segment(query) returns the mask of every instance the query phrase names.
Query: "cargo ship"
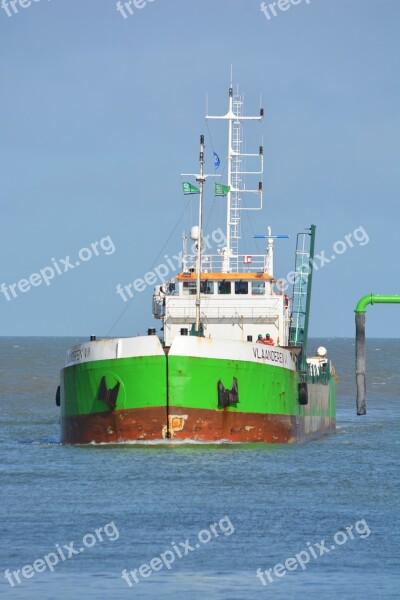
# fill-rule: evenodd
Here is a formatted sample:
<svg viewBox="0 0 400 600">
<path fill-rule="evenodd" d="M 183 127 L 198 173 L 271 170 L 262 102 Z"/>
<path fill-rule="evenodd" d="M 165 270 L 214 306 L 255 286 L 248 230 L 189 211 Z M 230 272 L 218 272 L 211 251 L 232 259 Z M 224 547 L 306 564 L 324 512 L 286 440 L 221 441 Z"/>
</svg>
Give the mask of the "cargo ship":
<svg viewBox="0 0 400 600">
<path fill-rule="evenodd" d="M 186 440 L 196 442 L 229 442 L 294 443 L 307 441 L 335 431 L 336 423 L 335 393 L 337 375 L 324 347 L 318 348 L 315 356 L 307 357 L 307 347 L 314 255 L 315 225 L 297 234 L 291 295 L 286 294 L 285 281 L 274 276 L 274 245 L 278 239 L 290 236 L 273 234 L 270 226 L 254 238 L 265 239 L 265 252 L 261 254 L 240 254 L 241 218 L 244 211 L 263 211 L 263 189 L 264 151 L 262 145 L 253 153 L 246 153 L 243 136 L 244 124 L 263 120 L 263 109 L 255 116 L 244 116 L 243 97 L 238 91 L 234 93 L 231 82 L 228 100 L 228 112 L 221 116 L 205 116 L 208 121 L 225 121 L 228 129 L 228 144 L 225 181 L 218 177 L 219 157 L 214 150 L 214 173 L 205 174 L 205 136 L 200 137 L 200 163 L 198 173 L 184 174 L 183 191 L 198 200 L 198 222 L 190 229 L 191 247 L 184 235 L 180 273 L 155 287 L 152 302 L 152 314 L 161 324 L 159 336 L 156 328 L 148 329 L 147 334 L 134 337 L 97 339 L 92 335 L 90 340 L 68 349 L 65 367 L 61 371 L 56 401 L 60 408 L 61 442 L 70 444 L 111 443 L 163 440 Z M 222 247 L 207 243 L 203 227 L 204 192 L 210 179 L 216 196 L 226 205 L 226 229 Z"/>
</svg>

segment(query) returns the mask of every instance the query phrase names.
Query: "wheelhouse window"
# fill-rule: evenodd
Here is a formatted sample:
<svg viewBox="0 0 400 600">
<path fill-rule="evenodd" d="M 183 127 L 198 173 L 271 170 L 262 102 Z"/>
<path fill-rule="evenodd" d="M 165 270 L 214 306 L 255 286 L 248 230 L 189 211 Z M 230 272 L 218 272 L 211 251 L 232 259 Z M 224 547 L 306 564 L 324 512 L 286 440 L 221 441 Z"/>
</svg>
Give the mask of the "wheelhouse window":
<svg viewBox="0 0 400 600">
<path fill-rule="evenodd" d="M 200 285 L 200 292 L 203 294 L 208 294 L 206 295 L 214 294 L 214 283 L 213 281 L 205 280 L 206 281 L 202 281 Z"/>
<path fill-rule="evenodd" d="M 248 294 L 248 282 L 246 281 L 241 281 L 241 280 L 235 282 L 235 294 Z"/>
<path fill-rule="evenodd" d="M 173 280 L 172 280 L 161 285 L 161 292 L 166 295 L 176 295 L 178 292 L 177 286 L 175 281 Z"/>
<path fill-rule="evenodd" d="M 184 281 L 183 283 L 183 287 L 182 289 L 183 295 L 196 295 L 196 281 Z"/>
<path fill-rule="evenodd" d="M 265 295 L 265 281 L 253 281 L 252 284 L 252 295 Z"/>
<path fill-rule="evenodd" d="M 231 283 L 232 282 L 223 280 L 218 282 L 218 294 L 231 294 Z"/>
</svg>

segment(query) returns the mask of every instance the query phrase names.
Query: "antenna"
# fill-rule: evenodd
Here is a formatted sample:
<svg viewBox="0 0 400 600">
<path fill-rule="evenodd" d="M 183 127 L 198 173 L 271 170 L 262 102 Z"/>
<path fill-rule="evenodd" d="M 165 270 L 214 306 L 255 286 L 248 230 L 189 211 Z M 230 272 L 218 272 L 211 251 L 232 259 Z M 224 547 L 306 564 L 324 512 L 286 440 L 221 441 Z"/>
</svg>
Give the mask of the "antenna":
<svg viewBox="0 0 400 600">
<path fill-rule="evenodd" d="M 271 231 L 271 227 L 269 225 L 268 229 L 268 234 L 264 235 L 254 235 L 253 238 L 256 239 L 267 239 L 267 248 L 265 266 L 265 271 L 273 278 L 274 266 L 274 240 L 279 239 L 289 239 L 290 236 L 286 234 L 278 234 L 272 235 Z"/>
<path fill-rule="evenodd" d="M 264 160 L 262 146 L 258 153 L 251 154 L 243 152 L 242 124 L 247 121 L 261 121 L 265 113 L 260 107 L 259 116 L 243 116 L 243 96 L 238 93 L 233 94 L 233 86 L 232 82 L 233 70 L 231 65 L 231 81 L 229 91 L 229 97 L 228 112 L 222 116 L 212 116 L 206 115 L 206 119 L 216 119 L 228 121 L 228 168 L 227 173 L 229 190 L 227 196 L 226 246 L 223 250 L 223 259 L 222 272 L 231 272 L 232 264 L 235 271 L 239 271 L 238 254 L 238 247 L 240 235 L 241 210 L 262 210 L 263 189 L 261 180 L 255 189 L 245 188 L 244 175 L 262 175 Z M 243 169 L 243 160 L 247 157 L 259 158 L 260 166 L 259 171 L 247 171 Z M 258 194 L 259 200 L 259 205 L 255 207 L 248 207 L 242 206 L 242 196 L 249 193 Z"/>
</svg>

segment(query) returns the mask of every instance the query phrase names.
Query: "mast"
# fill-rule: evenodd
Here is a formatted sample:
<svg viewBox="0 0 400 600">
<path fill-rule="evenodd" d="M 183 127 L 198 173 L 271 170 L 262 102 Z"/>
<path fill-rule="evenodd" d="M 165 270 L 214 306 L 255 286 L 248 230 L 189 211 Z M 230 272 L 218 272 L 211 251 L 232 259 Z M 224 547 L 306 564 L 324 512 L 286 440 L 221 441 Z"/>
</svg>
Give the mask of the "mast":
<svg viewBox="0 0 400 600">
<path fill-rule="evenodd" d="M 203 329 L 200 321 L 201 283 L 202 253 L 202 232 L 203 210 L 203 203 L 204 185 L 208 177 L 220 177 L 220 175 L 204 173 L 204 165 L 205 161 L 204 156 L 204 135 L 200 135 L 200 154 L 199 158 L 200 166 L 200 173 L 196 174 L 190 173 L 184 173 L 180 175 L 194 177 L 199 186 L 199 205 L 198 228 L 197 237 L 196 268 L 196 286 L 195 317 L 195 323 L 192 324 L 191 335 L 201 336 Z M 185 255 L 186 257 L 186 236 L 184 236 L 184 247 L 183 266 L 186 267 Z"/>
<path fill-rule="evenodd" d="M 261 146 L 258 154 L 248 154 L 242 152 L 243 141 L 242 136 L 242 122 L 251 120 L 260 122 L 265 114 L 261 107 L 259 116 L 243 117 L 243 99 L 241 95 L 233 93 L 232 76 L 229 91 L 228 114 L 221 116 L 214 116 L 206 115 L 206 119 L 224 120 L 228 121 L 228 160 L 227 173 L 229 190 L 227 194 L 226 239 L 226 246 L 223 252 L 222 272 L 230 272 L 232 268 L 231 259 L 236 258 L 236 270 L 238 270 L 238 249 L 240 214 L 240 210 L 260 210 L 262 206 L 262 183 L 260 182 L 257 189 L 246 189 L 243 183 L 242 176 L 247 174 L 254 175 L 263 173 L 263 147 Z M 242 195 L 245 193 L 257 193 L 260 197 L 260 206 L 253 208 L 241 207 Z M 261 167 L 259 171 L 243 171 L 242 166 L 242 159 L 246 157 L 259 157 L 261 161 Z"/>
<path fill-rule="evenodd" d="M 230 268 L 231 240 L 231 208 L 232 164 L 232 157 L 233 153 L 232 144 L 232 137 L 233 119 L 229 117 L 228 126 L 228 185 L 230 189 L 227 196 L 227 217 L 226 234 L 227 238 L 226 249 L 226 269 L 222 269 L 229 272 Z M 229 91 L 229 105 L 228 114 L 233 115 L 233 96 L 232 79 L 231 81 Z"/>
<path fill-rule="evenodd" d="M 200 135 L 200 155 L 199 159 L 200 165 L 200 173 L 196 178 L 196 180 L 199 185 L 200 192 L 199 197 L 199 230 L 197 244 L 197 265 L 196 269 L 197 273 L 196 293 L 196 311 L 195 330 L 198 334 L 200 331 L 200 287 L 201 283 L 202 245 L 202 224 L 203 202 L 203 190 L 206 179 L 204 175 L 204 135 Z"/>
</svg>

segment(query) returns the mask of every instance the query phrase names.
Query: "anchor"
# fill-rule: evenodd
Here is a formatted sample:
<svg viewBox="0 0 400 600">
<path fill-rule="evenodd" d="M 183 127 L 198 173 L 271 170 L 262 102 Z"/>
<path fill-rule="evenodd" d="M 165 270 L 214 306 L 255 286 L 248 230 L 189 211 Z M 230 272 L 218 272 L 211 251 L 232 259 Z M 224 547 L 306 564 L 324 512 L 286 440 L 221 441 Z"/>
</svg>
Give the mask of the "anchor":
<svg viewBox="0 0 400 600">
<path fill-rule="evenodd" d="M 231 389 L 225 388 L 220 379 L 218 382 L 218 408 L 225 408 L 229 406 L 236 406 L 239 402 L 238 387 L 238 383 L 236 378 L 234 376 L 233 380 L 233 384 Z"/>
<path fill-rule="evenodd" d="M 107 377 L 103 376 L 100 385 L 98 396 L 98 400 L 99 400 L 108 404 L 111 410 L 114 410 L 116 406 L 118 393 L 119 392 L 120 382 L 118 382 L 113 388 L 107 389 L 106 378 Z"/>
</svg>

